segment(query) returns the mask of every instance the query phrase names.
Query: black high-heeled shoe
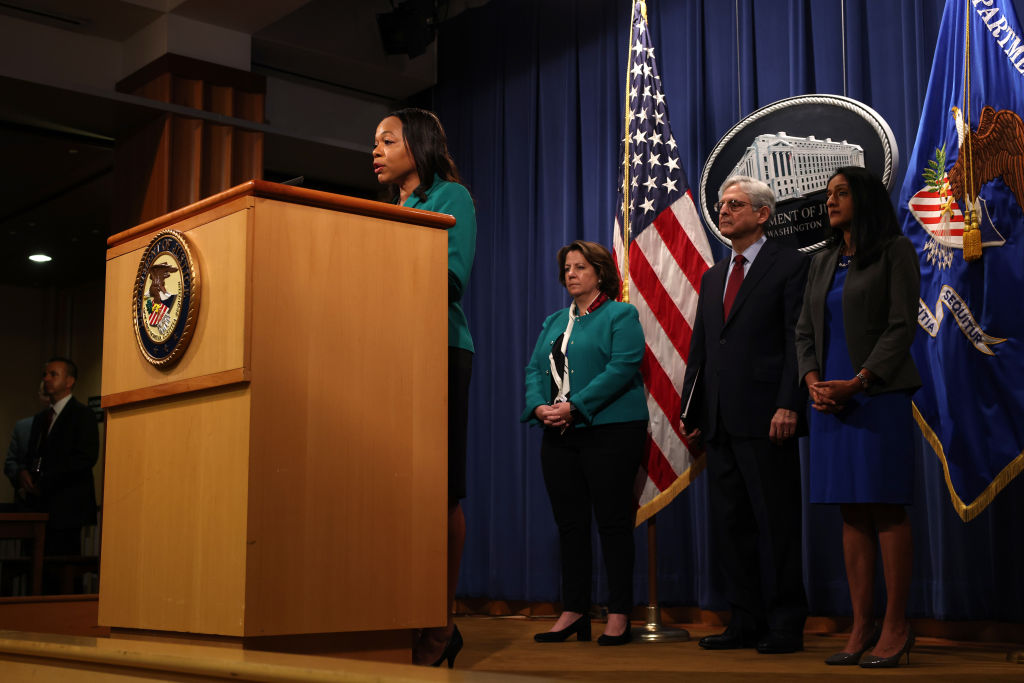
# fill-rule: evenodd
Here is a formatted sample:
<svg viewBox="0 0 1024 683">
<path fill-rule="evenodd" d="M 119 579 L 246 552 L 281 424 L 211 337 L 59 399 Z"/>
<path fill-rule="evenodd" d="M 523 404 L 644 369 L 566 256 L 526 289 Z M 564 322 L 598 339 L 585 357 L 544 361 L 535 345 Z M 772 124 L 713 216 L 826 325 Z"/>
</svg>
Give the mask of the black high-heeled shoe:
<svg viewBox="0 0 1024 683">
<path fill-rule="evenodd" d="M 591 641 L 591 622 L 588 614 L 583 614 L 568 626 L 560 630 L 544 632 L 535 634 L 534 638 L 536 642 L 546 643 L 547 642 L 562 642 L 575 633 L 578 641 Z"/>
<path fill-rule="evenodd" d="M 631 625 L 628 621 L 624 631 L 621 635 L 613 636 L 602 634 L 598 639 L 598 645 L 603 646 L 615 646 L 624 645 L 630 643 L 632 639 L 631 634 Z"/>
<path fill-rule="evenodd" d="M 915 638 L 912 629 L 908 629 L 908 636 L 902 648 L 895 654 L 889 657 L 880 657 L 873 655 L 866 656 L 864 660 L 859 663 L 862 668 L 890 668 L 897 667 L 902 656 L 906 653 L 907 663 L 909 666 L 909 657 L 910 651 L 915 643 Z"/>
<path fill-rule="evenodd" d="M 881 634 L 881 624 L 876 626 L 873 632 L 860 650 L 852 653 L 843 651 L 832 655 L 823 661 L 828 665 L 858 665 L 865 652 L 876 644 Z"/>
<path fill-rule="evenodd" d="M 456 624 L 452 633 L 449 638 L 441 655 L 435 662 L 430 665 L 433 667 L 439 667 L 443 661 L 447 660 L 447 665 L 449 669 L 453 668 L 455 658 L 463 647 L 464 641 Z"/>
</svg>

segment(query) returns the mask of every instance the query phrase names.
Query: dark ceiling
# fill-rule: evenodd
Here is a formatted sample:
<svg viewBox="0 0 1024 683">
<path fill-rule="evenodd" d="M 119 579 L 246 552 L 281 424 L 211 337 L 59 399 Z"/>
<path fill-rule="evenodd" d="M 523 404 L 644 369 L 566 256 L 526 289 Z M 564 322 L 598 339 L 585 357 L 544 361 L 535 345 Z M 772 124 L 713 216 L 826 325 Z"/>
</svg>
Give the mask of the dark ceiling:
<svg viewBox="0 0 1024 683">
<path fill-rule="evenodd" d="M 118 130 L 136 125 L 154 115 L 141 107 L 119 106 L 101 97 L 74 93 L 14 79 L 0 79 L 0 91 L 6 94 L 0 106 L 0 147 L 5 161 L 0 166 L 0 185 L 5 199 L 0 204 L 0 283 L 34 286 L 65 285 L 81 280 L 102 277 L 106 238 L 111 230 L 111 209 L 114 198 L 112 176 L 114 143 Z M 32 263 L 29 254 L 43 252 L 54 258 L 50 263 Z"/>
<path fill-rule="evenodd" d="M 73 135 L 64 135 L 0 122 L 0 146 L 4 151 L 5 162 L 0 177 L 6 197 L 0 210 L 0 282 L 32 286 L 65 285 L 82 278 L 92 279 L 103 271 L 95 265 L 103 262 L 106 238 L 109 233 L 113 192 L 111 171 L 113 158 L 112 143 Z M 43 252 L 53 257 L 51 263 L 35 263 L 28 260 L 28 255 Z"/>
<path fill-rule="evenodd" d="M 113 179 L 114 147 L 118 136 L 168 112 L 169 106 L 130 96 L 26 81 L 0 75 L 0 148 L 3 152 L 0 179 L 4 199 L 0 205 L 0 283 L 36 287 L 61 287 L 103 279 L 106 236 L 126 226 L 111 226 L 112 207 L 118 196 Z M 302 81 L 390 105 L 432 84 L 407 67 L 409 59 L 383 55 L 375 23 L 376 11 L 391 5 L 385 0 L 186 0 L 166 3 L 179 15 L 251 33 L 253 71 L 275 77 Z M 307 187 L 371 197 L 379 192 L 368 166 L 368 147 L 291 133 L 268 124 L 264 128 L 264 177 L 278 181 L 304 175 Z M 0 14 L 110 40 L 124 40 L 162 14 L 124 0 L 11 0 L 0 3 Z M 42 251 L 53 257 L 50 263 L 32 263 L 27 256 Z M 373 58 L 361 66 L 358 60 L 368 52 Z M 433 63 L 426 71 L 433 77 Z"/>
</svg>

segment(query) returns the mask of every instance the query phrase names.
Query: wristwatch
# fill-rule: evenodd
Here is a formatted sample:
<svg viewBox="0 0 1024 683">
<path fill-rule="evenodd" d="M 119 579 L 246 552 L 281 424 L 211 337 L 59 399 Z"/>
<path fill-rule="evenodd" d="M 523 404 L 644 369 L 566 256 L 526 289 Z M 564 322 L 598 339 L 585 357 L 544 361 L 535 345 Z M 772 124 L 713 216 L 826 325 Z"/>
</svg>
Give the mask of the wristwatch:
<svg viewBox="0 0 1024 683">
<path fill-rule="evenodd" d="M 869 386 L 869 380 L 866 374 L 862 370 L 856 374 L 856 379 L 860 382 L 862 389 L 866 390 Z"/>
</svg>

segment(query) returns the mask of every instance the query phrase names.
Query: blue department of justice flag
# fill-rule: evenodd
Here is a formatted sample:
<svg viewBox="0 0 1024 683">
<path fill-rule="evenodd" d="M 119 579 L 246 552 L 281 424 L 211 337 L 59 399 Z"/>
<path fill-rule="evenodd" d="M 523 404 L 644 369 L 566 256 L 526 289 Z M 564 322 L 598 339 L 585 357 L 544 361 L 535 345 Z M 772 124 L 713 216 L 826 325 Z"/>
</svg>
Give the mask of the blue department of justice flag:
<svg viewBox="0 0 1024 683">
<path fill-rule="evenodd" d="M 900 197 L 902 228 L 920 253 L 922 275 L 917 334 L 913 354 L 924 384 L 914 398 L 915 418 L 943 464 L 952 501 L 963 521 L 973 520 L 1024 467 L 1024 171 L 1024 35 L 1010 0 L 948 0 L 944 11 L 918 135 Z"/>
</svg>

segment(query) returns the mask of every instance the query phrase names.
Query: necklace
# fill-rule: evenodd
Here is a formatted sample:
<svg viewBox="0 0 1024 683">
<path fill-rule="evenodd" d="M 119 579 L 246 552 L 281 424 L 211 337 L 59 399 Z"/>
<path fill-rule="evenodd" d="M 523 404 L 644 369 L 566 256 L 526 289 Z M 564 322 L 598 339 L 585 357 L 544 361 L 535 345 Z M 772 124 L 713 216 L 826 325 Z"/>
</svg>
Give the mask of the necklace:
<svg viewBox="0 0 1024 683">
<path fill-rule="evenodd" d="M 838 268 L 844 269 L 848 268 L 852 260 L 852 256 L 840 254 L 838 261 Z"/>
</svg>

